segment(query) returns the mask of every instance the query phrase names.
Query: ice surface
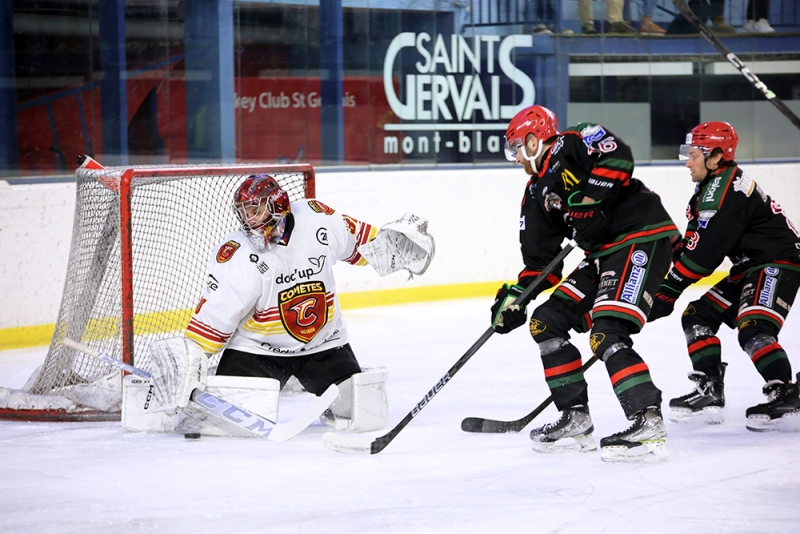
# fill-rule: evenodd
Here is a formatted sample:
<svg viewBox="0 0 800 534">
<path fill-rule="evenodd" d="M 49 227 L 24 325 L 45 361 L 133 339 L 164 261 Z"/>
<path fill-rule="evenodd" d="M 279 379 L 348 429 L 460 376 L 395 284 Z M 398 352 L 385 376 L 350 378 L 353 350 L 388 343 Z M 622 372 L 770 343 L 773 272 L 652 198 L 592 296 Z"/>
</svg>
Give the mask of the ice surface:
<svg viewBox="0 0 800 534">
<path fill-rule="evenodd" d="M 118 423 L 29 423 L 0 421 L 0 532 L 48 533 L 322 532 L 331 533 L 517 533 L 623 533 L 800 532 L 800 434 L 755 433 L 745 430 L 745 407 L 764 401 L 759 375 L 737 344 L 734 333 L 722 327 L 723 357 L 728 363 L 726 421 L 718 426 L 688 426 L 667 422 L 669 461 L 661 464 L 623 465 L 602 463 L 599 453 L 547 455 L 531 451 L 528 430 L 558 417 L 552 405 L 520 434 L 490 435 L 466 434 L 459 429 L 464 416 L 518 419 L 548 396 L 537 348 L 523 327 L 506 336 L 494 335 L 383 452 L 375 455 L 346 455 L 325 449 L 320 441 L 327 427 L 316 426 L 283 444 L 255 438 L 205 438 L 189 441 L 182 436 L 126 433 Z M 364 367 L 385 366 L 389 368 L 390 426 L 375 436 L 384 434 L 412 409 L 488 327 L 490 299 L 471 299 L 346 311 L 354 350 Z M 653 323 L 634 339 L 664 397 L 665 416 L 669 398 L 689 392 L 688 361 L 678 313 Z M 613 393 L 604 366 L 598 363 L 587 372 L 596 439 L 628 427 Z M 0 352 L 0 386 L 20 387 L 46 354 L 46 348 Z M 794 313 L 780 338 L 797 371 L 800 367 L 800 320 Z M 587 336 L 572 338 L 588 359 Z M 681 309 L 696 293 L 682 297 L 677 306 Z"/>
</svg>

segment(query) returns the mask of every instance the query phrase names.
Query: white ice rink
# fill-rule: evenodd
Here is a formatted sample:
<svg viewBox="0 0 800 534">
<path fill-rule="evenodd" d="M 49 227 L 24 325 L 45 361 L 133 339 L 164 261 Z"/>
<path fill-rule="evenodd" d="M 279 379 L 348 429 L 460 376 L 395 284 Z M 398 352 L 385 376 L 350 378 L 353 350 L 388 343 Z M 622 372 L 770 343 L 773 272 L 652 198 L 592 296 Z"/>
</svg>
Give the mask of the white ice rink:
<svg viewBox="0 0 800 534">
<path fill-rule="evenodd" d="M 511 420 L 523 416 L 548 396 L 537 349 L 524 327 L 506 336 L 494 335 L 383 452 L 375 455 L 350 456 L 325 449 L 320 440 L 325 427 L 315 426 L 284 444 L 259 439 L 207 438 L 188 442 L 183 436 L 125 433 L 119 423 L 61 424 L 0 421 L 0 533 L 232 533 L 255 532 L 284 533 L 600 533 L 800 533 L 800 434 L 755 433 L 745 430 L 745 408 L 764 401 L 761 379 L 730 331 L 722 327 L 723 357 L 728 365 L 726 422 L 716 426 L 680 426 L 667 421 L 669 461 L 657 465 L 605 464 L 598 453 L 544 456 L 529 449 L 529 430 L 558 417 L 552 405 L 520 434 L 478 435 L 461 432 L 460 421 L 469 415 Z M 389 371 L 390 418 L 386 431 L 400 421 L 488 327 L 490 298 L 347 311 L 353 347 L 363 366 L 387 366 Z M 689 362 L 677 313 L 652 324 L 634 338 L 664 396 L 664 411 L 669 398 L 689 392 Z M 596 439 L 628 427 L 602 363 L 587 371 Z M 46 352 L 46 348 L 0 352 L 0 386 L 21 387 Z M 800 368 L 800 313 L 790 317 L 781 339 L 797 372 Z M 587 359 L 589 353 L 586 335 L 572 338 Z M 678 301 L 679 310 L 699 293 L 693 291 Z M 295 394 L 286 404 L 297 406 L 306 394 Z"/>
</svg>

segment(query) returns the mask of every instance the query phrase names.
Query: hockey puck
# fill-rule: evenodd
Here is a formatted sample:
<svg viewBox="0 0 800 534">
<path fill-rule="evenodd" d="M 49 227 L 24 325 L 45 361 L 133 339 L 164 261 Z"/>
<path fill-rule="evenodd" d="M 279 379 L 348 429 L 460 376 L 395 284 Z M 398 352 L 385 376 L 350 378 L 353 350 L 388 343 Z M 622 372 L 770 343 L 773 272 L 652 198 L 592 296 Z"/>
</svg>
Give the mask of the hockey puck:
<svg viewBox="0 0 800 534">
<path fill-rule="evenodd" d="M 202 438 L 200 433 L 184 433 L 184 438 L 188 440 L 194 440 Z"/>
</svg>

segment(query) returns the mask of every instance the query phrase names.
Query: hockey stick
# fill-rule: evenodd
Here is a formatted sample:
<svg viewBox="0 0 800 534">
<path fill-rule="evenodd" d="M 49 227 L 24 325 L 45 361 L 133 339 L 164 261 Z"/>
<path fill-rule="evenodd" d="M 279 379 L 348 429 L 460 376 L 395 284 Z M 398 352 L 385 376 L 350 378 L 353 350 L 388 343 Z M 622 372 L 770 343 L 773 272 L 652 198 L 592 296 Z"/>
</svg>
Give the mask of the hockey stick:
<svg viewBox="0 0 800 534">
<path fill-rule="evenodd" d="M 274 422 L 235 405 L 217 396 L 199 389 L 192 390 L 191 401 L 196 407 L 205 412 L 245 430 L 257 436 L 266 438 L 272 441 L 285 441 L 296 435 L 316 420 L 330 405 L 338 395 L 338 386 L 332 384 L 322 395 L 315 400 L 312 407 L 302 414 L 289 422 L 281 424 Z M 65 337 L 62 343 L 76 350 L 99 359 L 111 365 L 147 380 L 152 380 L 152 374 L 100 352 L 84 344 Z"/>
<path fill-rule="evenodd" d="M 519 419 L 511 421 L 504 421 L 472 417 L 465 418 L 462 422 L 461 427 L 462 431 L 476 433 L 503 433 L 518 432 L 525 428 L 528 424 L 553 402 L 553 396 L 550 395 L 530 413 Z M 581 371 L 584 372 L 597 361 L 597 357 L 593 356 L 582 366 Z"/>
<path fill-rule="evenodd" d="M 361 435 L 339 434 L 328 432 L 323 435 L 323 446 L 338 452 L 376 454 L 382 451 L 419 413 L 485 343 L 495 332 L 494 327 L 489 327 L 470 348 L 445 374 L 399 423 L 385 435 L 375 438 Z M 574 241 L 570 241 L 561 251 L 541 272 L 514 301 L 514 303 L 524 301 L 531 294 L 577 245 Z"/>
<path fill-rule="evenodd" d="M 758 90 L 785 116 L 798 128 L 800 128 L 800 118 L 791 111 L 754 73 L 732 52 L 720 41 L 696 15 L 688 6 L 686 0 L 673 0 L 673 4 L 680 12 L 700 33 L 709 43 L 713 46 Z"/>
</svg>

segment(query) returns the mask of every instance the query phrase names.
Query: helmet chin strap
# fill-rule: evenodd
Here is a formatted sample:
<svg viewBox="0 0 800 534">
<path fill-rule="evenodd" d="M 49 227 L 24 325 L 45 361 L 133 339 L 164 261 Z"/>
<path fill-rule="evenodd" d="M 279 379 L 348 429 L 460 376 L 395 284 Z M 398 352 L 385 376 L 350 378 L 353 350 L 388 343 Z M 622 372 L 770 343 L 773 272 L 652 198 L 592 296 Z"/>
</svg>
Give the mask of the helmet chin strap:
<svg viewBox="0 0 800 534">
<path fill-rule="evenodd" d="M 716 169 L 711 169 L 708 167 L 708 163 L 710 156 L 711 158 L 710 154 L 708 155 L 704 155 L 704 168 L 706 171 L 706 175 L 704 178 L 704 180 L 715 173 L 715 172 L 719 170 L 720 166 L 718 164 Z"/>
<path fill-rule="evenodd" d="M 531 165 L 534 174 L 538 174 L 540 172 L 537 168 L 536 161 L 542 153 L 543 149 L 543 141 L 540 139 L 538 139 L 538 147 L 535 154 L 531 158 L 527 154 L 527 147 L 523 146 L 522 149 L 522 155 L 524 159 L 528 161 Z"/>
</svg>

